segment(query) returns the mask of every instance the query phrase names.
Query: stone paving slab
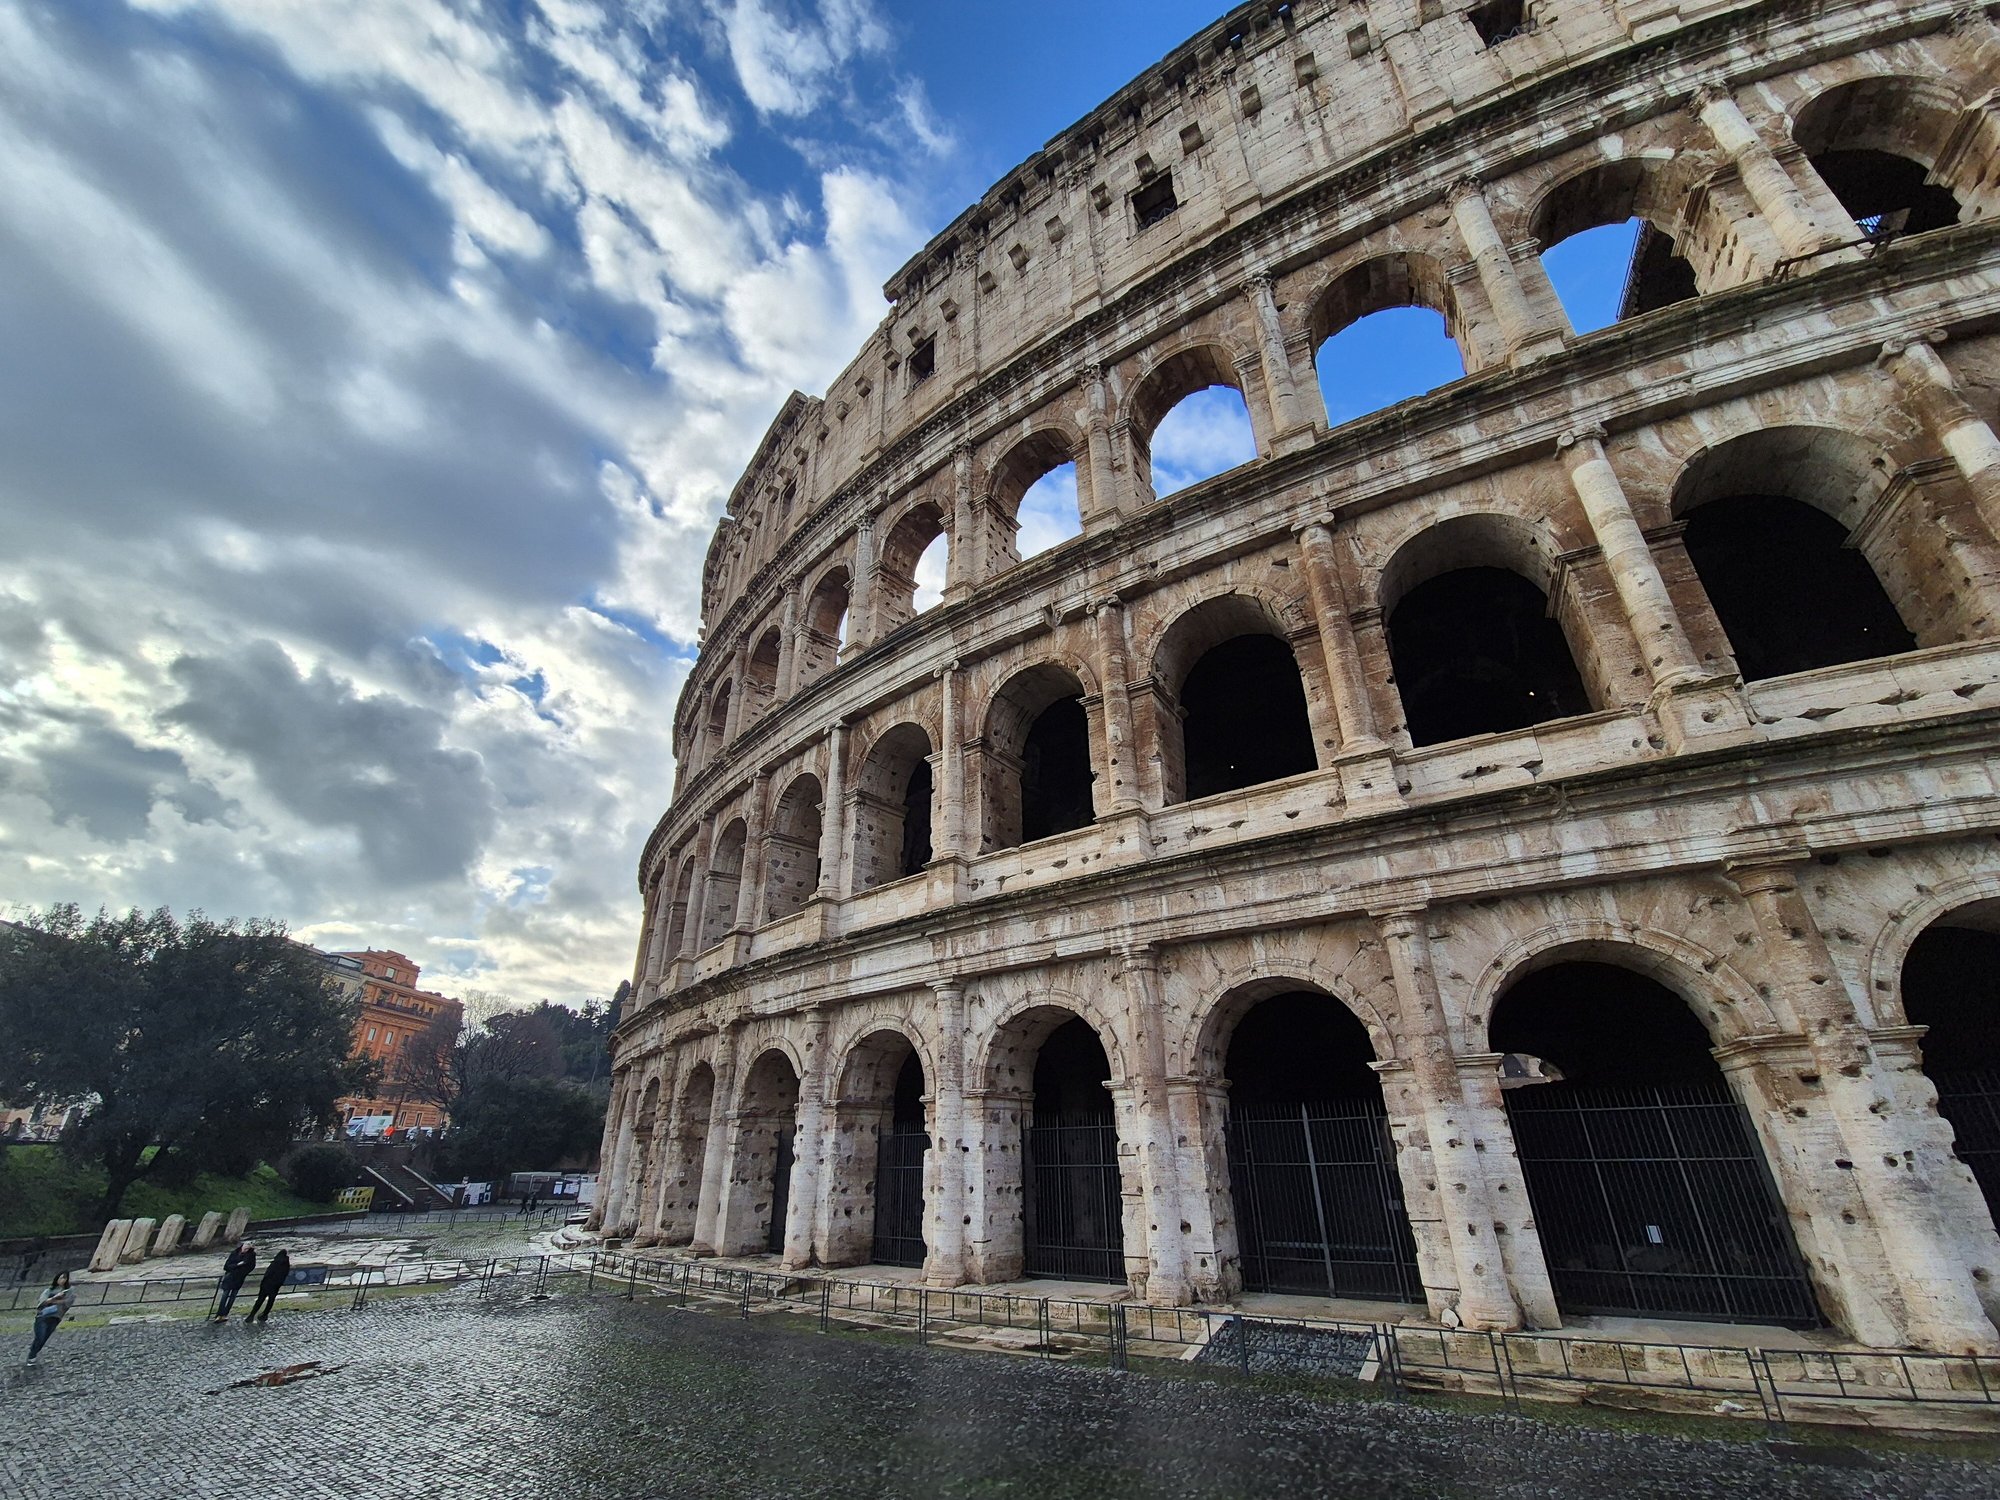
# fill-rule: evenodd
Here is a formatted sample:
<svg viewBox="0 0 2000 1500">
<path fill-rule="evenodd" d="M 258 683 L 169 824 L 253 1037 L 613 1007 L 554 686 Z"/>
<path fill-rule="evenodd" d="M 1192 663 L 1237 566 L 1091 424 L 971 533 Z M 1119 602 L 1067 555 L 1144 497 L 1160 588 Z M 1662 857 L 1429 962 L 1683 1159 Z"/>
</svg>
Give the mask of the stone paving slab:
<svg viewBox="0 0 2000 1500">
<path fill-rule="evenodd" d="M 1741 1438 L 1688 1438 L 1414 1404 L 1289 1393 L 1269 1387 L 934 1350 L 878 1335 L 825 1334 L 676 1310 L 656 1300 L 574 1295 L 534 1301 L 457 1290 L 350 1310 L 280 1316 L 264 1327 L 171 1324 L 59 1331 L 39 1365 L 0 1367 L 0 1494 L 11 1500 L 358 1497 L 374 1500 L 644 1500 L 648 1497 L 1069 1497 L 1346 1496 L 1526 1500 L 1530 1497 L 1757 1497 L 1761 1500 L 1947 1500 L 2000 1493 L 2000 1464 L 1937 1451 L 1772 1450 L 1749 1428 Z M 317 1360 L 338 1370 L 279 1388 L 229 1388 L 259 1371 Z"/>
</svg>

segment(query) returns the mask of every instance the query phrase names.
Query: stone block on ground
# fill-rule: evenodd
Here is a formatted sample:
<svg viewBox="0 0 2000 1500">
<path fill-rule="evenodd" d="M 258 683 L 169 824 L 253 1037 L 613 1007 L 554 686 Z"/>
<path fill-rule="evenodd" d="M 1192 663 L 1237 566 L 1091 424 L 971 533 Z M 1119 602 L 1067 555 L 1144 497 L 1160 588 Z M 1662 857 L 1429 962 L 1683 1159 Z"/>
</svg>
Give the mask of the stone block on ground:
<svg viewBox="0 0 2000 1500">
<path fill-rule="evenodd" d="M 131 1221 L 118 1258 L 121 1264 L 133 1264 L 143 1260 L 157 1226 L 157 1221 L 148 1217 L 143 1217 Z"/>
<path fill-rule="evenodd" d="M 239 1206 L 230 1212 L 222 1238 L 224 1242 L 233 1244 L 239 1242 L 247 1231 L 250 1220 L 250 1209 Z"/>
<path fill-rule="evenodd" d="M 196 1250 L 205 1250 L 214 1244 L 223 1226 L 223 1217 L 218 1211 L 209 1211 L 201 1218 L 191 1241 L 190 1248 Z"/>
<path fill-rule="evenodd" d="M 89 1262 L 89 1269 L 94 1272 L 102 1272 L 114 1269 L 118 1262 L 125 1238 L 130 1229 L 131 1220 L 113 1219 L 107 1223 Z"/>
<path fill-rule="evenodd" d="M 173 1213 L 163 1220 L 148 1252 L 149 1256 L 155 1257 L 169 1255 L 177 1252 L 185 1229 L 185 1216 Z"/>
</svg>

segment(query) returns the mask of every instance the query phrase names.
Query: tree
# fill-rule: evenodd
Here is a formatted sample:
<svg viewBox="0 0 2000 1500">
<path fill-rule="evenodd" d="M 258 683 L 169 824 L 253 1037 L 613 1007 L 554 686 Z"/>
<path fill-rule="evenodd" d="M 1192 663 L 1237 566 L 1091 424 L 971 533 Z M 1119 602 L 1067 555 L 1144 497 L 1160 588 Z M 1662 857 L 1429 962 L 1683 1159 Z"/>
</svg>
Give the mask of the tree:
<svg viewBox="0 0 2000 1500">
<path fill-rule="evenodd" d="M 464 1097 L 445 1142 L 443 1171 L 468 1178 L 496 1179 L 510 1172 L 550 1170 L 568 1160 L 585 1158 L 598 1143 L 603 1127 L 604 1106 L 585 1090 L 569 1082 L 550 1078 L 494 1078 L 481 1083 Z"/>
<path fill-rule="evenodd" d="M 337 1097 L 370 1090 L 372 1066 L 349 1056 L 359 1006 L 332 986 L 311 951 L 290 940 L 274 920 L 215 922 L 196 912 L 180 923 L 166 910 L 85 919 L 74 904 L 54 906 L 0 932 L 0 1098 L 60 1106 L 84 1101 L 90 1107 L 64 1139 L 65 1150 L 101 1165 L 106 1177 L 104 1217 L 113 1217 L 131 1183 L 150 1176 L 179 1177 L 207 1168 L 239 1175 L 296 1137 L 331 1122 Z"/>
</svg>

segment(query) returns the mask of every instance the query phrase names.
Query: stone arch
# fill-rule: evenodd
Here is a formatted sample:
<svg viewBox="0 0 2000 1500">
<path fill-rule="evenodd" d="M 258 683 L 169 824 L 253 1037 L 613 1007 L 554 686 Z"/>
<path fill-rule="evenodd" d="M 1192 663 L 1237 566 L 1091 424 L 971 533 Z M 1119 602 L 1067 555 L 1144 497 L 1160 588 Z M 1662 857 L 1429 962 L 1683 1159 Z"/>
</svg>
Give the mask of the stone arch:
<svg viewBox="0 0 2000 1500">
<path fill-rule="evenodd" d="M 819 885 L 824 812 L 824 793 L 818 776 L 802 771 L 789 781 L 774 805 L 770 829 L 767 833 L 764 866 L 764 921 L 781 921 L 802 910 Z"/>
<path fill-rule="evenodd" d="M 848 623 L 851 606 L 852 574 L 845 562 L 834 562 L 822 570 L 803 592 L 804 606 L 799 624 L 801 633 L 794 646 L 797 664 L 794 673 L 794 687 L 801 687 L 834 669 L 848 634 Z"/>
<path fill-rule="evenodd" d="M 1517 937 L 1492 956 L 1478 976 L 1455 1025 L 1455 1048 L 1467 1054 L 1492 1051 L 1488 1026 L 1496 1002 L 1513 983 L 1544 968 L 1576 960 L 1602 962 L 1633 969 L 1676 993 L 1705 1026 L 1715 1046 L 1783 1030 L 1783 1023 L 1756 986 L 1725 958 L 1681 935 L 1640 925 L 1595 918 L 1566 920 Z"/>
<path fill-rule="evenodd" d="M 881 538 L 875 578 L 874 627 L 877 636 L 885 636 L 915 617 L 918 566 L 933 543 L 943 539 L 948 556 L 952 544 L 944 505 L 921 493 L 880 517 L 877 532 Z"/>
<path fill-rule="evenodd" d="M 985 704 L 976 773 L 981 852 L 1007 848 L 1087 825 L 1094 815 L 1095 745 L 1084 701 L 1096 696 L 1086 668 L 1060 656 L 1019 668 L 997 687 Z"/>
<path fill-rule="evenodd" d="M 1013 535 L 1018 525 L 1019 507 L 1028 490 L 1042 477 L 1069 463 L 1082 469 L 1086 451 L 1085 439 L 1071 424 L 1052 413 L 1037 417 L 1031 429 L 1014 438 L 989 467 L 985 487 L 994 535 L 990 538 L 987 556 L 997 560 L 989 566 L 993 572 L 1015 559 Z M 995 550 L 993 544 L 1004 540 L 1005 545 Z"/>
<path fill-rule="evenodd" d="M 695 872 L 695 859 L 690 855 L 682 860 L 673 889 L 672 903 L 668 918 L 664 962 L 669 962 L 684 951 L 688 941 L 688 926 L 689 906 L 692 901 Z"/>
<path fill-rule="evenodd" d="M 782 649 L 782 630 L 774 623 L 759 635 L 754 646 L 745 660 L 743 722 L 749 723 L 767 711 L 776 698 Z"/>
<path fill-rule="evenodd" d="M 732 1118 L 733 1146 L 726 1192 L 725 1220 L 718 1230 L 720 1253 L 732 1255 L 781 1251 L 786 1228 L 803 1066 L 795 1043 L 781 1034 L 764 1036 L 751 1051 L 738 1086 Z"/>
<path fill-rule="evenodd" d="M 1196 799 L 1313 771 L 1319 766 L 1303 674 L 1285 605 L 1264 591 L 1236 586 L 1191 604 L 1167 622 L 1151 652 L 1151 673 L 1158 702 L 1152 717 L 1163 804 Z"/>
<path fill-rule="evenodd" d="M 1692 298 L 1704 290 L 1699 273 L 1681 252 L 1675 238 L 1685 188 L 1672 169 L 1672 152 L 1612 158 L 1602 155 L 1575 168 L 1545 186 L 1527 210 L 1529 233 L 1544 254 L 1565 240 L 1590 230 L 1639 220 L 1641 225 L 1617 318 L 1629 317 Z M 1566 308 L 1575 322 L 1575 310 Z"/>
<path fill-rule="evenodd" d="M 1962 100 L 1944 79 L 1907 74 L 1876 73 L 1831 84 L 1804 100 L 1791 114 L 1790 135 L 1862 232 L 1872 237 L 1892 233 L 1914 233 L 1958 222 L 1963 195 L 1935 176 L 1962 112 Z"/>
<path fill-rule="evenodd" d="M 1987 902 L 2000 902 L 2000 869 L 1972 874 L 1920 890 L 1920 894 L 1889 915 L 1873 939 L 1867 957 L 1864 1020 L 1875 1026 L 1892 1027 L 1909 1024 L 1902 999 L 1902 974 L 1911 949 L 1921 935 L 1948 914 Z"/>
<path fill-rule="evenodd" d="M 1123 414 L 1129 428 L 1134 487 L 1143 505 L 1156 498 L 1152 472 L 1152 440 L 1165 416 L 1185 398 L 1220 385 L 1236 392 L 1251 415 L 1259 457 L 1269 450 L 1263 433 L 1257 429 L 1257 407 L 1250 384 L 1255 368 L 1255 358 L 1237 353 L 1219 338 L 1205 337 L 1190 340 L 1147 358 L 1123 403 Z"/>
<path fill-rule="evenodd" d="M 1305 330 L 1329 424 L 1338 426 L 1460 378 L 1484 361 L 1440 261 L 1420 251 L 1388 250 L 1343 266 L 1300 298 Z M 1418 308 L 1436 315 L 1456 357 L 1439 347 L 1429 376 L 1407 380 L 1389 389 L 1370 388 L 1365 396 L 1346 401 L 1340 393 L 1346 383 L 1335 379 L 1335 372 L 1347 368 L 1337 351 L 1357 338 L 1366 338 L 1366 329 L 1334 345 L 1333 340 L 1371 318 Z M 1404 316 L 1383 321 L 1396 325 L 1382 330 L 1401 349 L 1415 349 L 1411 340 L 1422 332 L 1403 326 L 1414 320 Z"/>
<path fill-rule="evenodd" d="M 1096 1004 L 1068 991 L 1052 989 L 1018 999 L 1001 1012 L 978 1041 L 967 1087 L 1024 1093 L 1031 1085 L 1034 1053 L 1055 1029 L 1073 1019 L 1085 1021 L 1096 1032 L 1106 1052 L 1114 1082 L 1129 1076 L 1123 1041 L 1114 1022 Z"/>
<path fill-rule="evenodd" d="M 931 775 L 932 735 L 916 723 L 904 721 L 884 729 L 857 757 L 859 768 L 855 780 L 851 862 L 852 889 L 859 892 L 919 873 L 931 858 L 935 792 Z"/>
<path fill-rule="evenodd" d="M 1706 447 L 1688 459 L 1671 489 L 1671 514 L 1687 524 L 1682 541 L 1745 677 L 1764 677 L 1886 655 L 1955 638 L 1956 622 L 1925 599 L 1924 573 L 1952 567 L 1946 540 L 1915 505 L 1885 503 L 1897 467 L 1884 445 L 1865 434 L 1803 424 L 1751 429 Z M 1767 577 L 1766 556 L 1777 551 L 1786 559 L 1782 577 Z"/>
<path fill-rule="evenodd" d="M 676 1097 L 670 1134 L 664 1156 L 658 1230 L 663 1243 L 684 1244 L 692 1239 L 697 1218 L 714 1102 L 715 1079 L 712 1065 L 704 1058 L 689 1062 Z"/>
<path fill-rule="evenodd" d="M 1192 1012 L 1183 1034 L 1181 1053 L 1185 1073 L 1194 1077 L 1221 1078 L 1229 1041 L 1242 1017 L 1263 1000 L 1288 993 L 1311 992 L 1322 994 L 1352 1014 L 1365 1030 L 1379 1062 L 1396 1060 L 1401 1054 L 1394 1031 L 1377 1010 L 1327 980 L 1300 970 L 1261 967 L 1240 970 L 1226 977 L 1222 985 Z"/>
<path fill-rule="evenodd" d="M 1381 570 L 1378 587 L 1396 685 L 1411 743 L 1419 747 L 1487 733 L 1505 732 L 1590 711 L 1603 705 L 1585 683 L 1580 664 L 1597 660 L 1587 623 L 1568 608 L 1557 613 L 1555 559 L 1559 554 L 1550 523 L 1533 524 L 1506 514 L 1482 512 L 1452 516 L 1420 530 L 1397 547 Z"/>
<path fill-rule="evenodd" d="M 936 1078 L 914 1029 L 905 1018 L 870 1016 L 851 1028 L 851 1035 L 834 1055 L 840 1058 L 831 1103 L 833 1130 L 823 1255 L 830 1267 L 866 1263 L 920 1265 L 923 1261 L 923 1156 L 928 1150 L 928 1101 Z M 918 1097 L 905 1098 L 907 1082 Z"/>
<path fill-rule="evenodd" d="M 706 878 L 698 950 L 703 950 L 720 941 L 735 925 L 748 832 L 745 820 L 740 816 L 731 819 L 716 836 Z"/>
<path fill-rule="evenodd" d="M 627 1195 L 624 1216 L 641 1235 L 653 1231 L 650 1208 L 655 1196 L 656 1173 L 658 1169 L 663 1121 L 662 1116 L 663 1080 L 655 1068 L 649 1074 L 640 1098 L 634 1121 L 634 1144 L 625 1191 Z"/>
<path fill-rule="evenodd" d="M 729 732 L 732 685 L 729 679 L 721 678 L 709 690 L 707 712 L 704 718 L 706 746 L 711 754 L 718 752 L 726 742 Z"/>
</svg>

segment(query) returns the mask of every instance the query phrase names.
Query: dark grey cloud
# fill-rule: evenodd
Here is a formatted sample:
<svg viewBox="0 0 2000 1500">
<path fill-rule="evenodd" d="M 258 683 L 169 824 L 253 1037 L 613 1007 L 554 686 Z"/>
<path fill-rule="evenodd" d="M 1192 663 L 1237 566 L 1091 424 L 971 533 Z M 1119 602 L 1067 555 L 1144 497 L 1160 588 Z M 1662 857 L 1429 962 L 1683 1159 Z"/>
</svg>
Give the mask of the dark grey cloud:
<svg viewBox="0 0 2000 1500">
<path fill-rule="evenodd" d="M 293 814 L 314 825 L 348 829 L 358 837 L 368 865 L 383 887 L 396 888 L 464 877 L 493 829 L 495 795 L 478 754 L 445 746 L 446 718 L 435 711 L 387 696 L 363 696 L 322 668 L 302 677 L 284 652 L 269 642 L 255 642 L 230 657 L 180 657 L 170 674 L 185 696 L 161 715 L 249 765 L 266 791 Z"/>
<path fill-rule="evenodd" d="M 181 756 L 170 749 L 145 747 L 106 722 L 81 722 L 68 735 L 41 745 L 30 760 L 0 761 L 0 789 L 29 791 L 43 798 L 56 822 L 80 826 L 98 839 L 121 844 L 146 835 L 153 807 L 162 801 L 178 809 L 189 823 L 217 822 L 226 814 L 228 803 L 215 788 L 193 777 Z"/>
</svg>

